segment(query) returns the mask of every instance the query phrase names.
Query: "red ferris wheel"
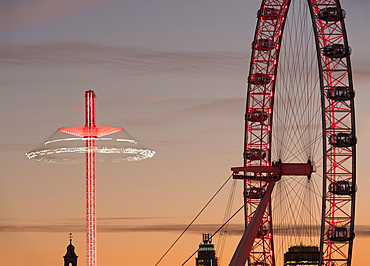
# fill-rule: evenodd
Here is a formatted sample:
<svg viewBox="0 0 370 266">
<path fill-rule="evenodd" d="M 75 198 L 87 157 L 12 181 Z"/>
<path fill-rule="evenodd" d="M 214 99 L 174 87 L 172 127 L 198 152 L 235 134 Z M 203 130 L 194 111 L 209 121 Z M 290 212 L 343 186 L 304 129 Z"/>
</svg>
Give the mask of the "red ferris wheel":
<svg viewBox="0 0 370 266">
<path fill-rule="evenodd" d="M 258 20 L 253 41 L 247 91 L 247 99 L 245 124 L 244 166 L 232 168 L 234 177 L 244 181 L 245 231 L 232 259 L 230 265 L 245 266 L 299 265 L 289 261 L 299 261 L 297 256 L 309 256 L 304 259 L 308 265 L 347 266 L 351 265 L 354 231 L 354 224 L 356 184 L 356 146 L 357 142 L 355 128 L 354 93 L 350 58 L 351 50 L 349 46 L 344 22 L 346 15 L 338 0 L 263 0 L 257 16 Z"/>
</svg>

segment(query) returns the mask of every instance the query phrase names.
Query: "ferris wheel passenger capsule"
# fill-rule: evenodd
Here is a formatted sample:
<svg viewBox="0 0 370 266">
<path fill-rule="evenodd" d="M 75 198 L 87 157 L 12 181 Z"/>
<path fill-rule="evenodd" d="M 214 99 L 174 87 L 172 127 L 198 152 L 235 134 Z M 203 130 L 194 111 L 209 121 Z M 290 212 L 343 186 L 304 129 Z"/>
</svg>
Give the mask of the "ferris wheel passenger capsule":
<svg viewBox="0 0 370 266">
<path fill-rule="evenodd" d="M 347 101 L 355 98 L 355 92 L 353 88 L 352 87 L 338 86 L 337 87 L 333 87 L 327 90 L 326 91 L 326 97 L 332 100 L 337 101 Z"/>
<path fill-rule="evenodd" d="M 329 185 L 329 192 L 333 193 L 331 194 L 342 195 L 350 195 L 356 192 L 357 190 L 357 185 L 354 185 L 352 182 L 343 180 L 341 181 L 334 182 Z"/>
<path fill-rule="evenodd" d="M 257 236 L 255 237 L 259 238 L 262 238 L 268 234 L 268 231 L 266 226 L 264 225 L 258 229 Z"/>
<path fill-rule="evenodd" d="M 268 39 L 258 39 L 252 43 L 252 49 L 253 47 L 257 50 L 262 51 L 270 51 L 274 49 L 276 45 L 272 40 Z"/>
<path fill-rule="evenodd" d="M 270 264 L 263 262 L 255 262 L 250 265 L 254 266 L 270 266 Z"/>
<path fill-rule="evenodd" d="M 357 138 L 350 133 L 339 133 L 337 134 L 332 134 L 329 138 L 329 142 L 332 146 L 339 147 L 348 147 L 355 146 L 357 143 Z"/>
<path fill-rule="evenodd" d="M 332 44 L 325 46 L 323 49 L 323 55 L 330 58 L 343 58 L 348 56 L 351 55 L 352 51 L 351 47 L 347 45 L 341 44 Z"/>
<path fill-rule="evenodd" d="M 270 75 L 267 74 L 258 73 L 250 75 L 249 82 L 254 85 L 266 85 L 270 83 L 272 79 L 271 79 Z"/>
<path fill-rule="evenodd" d="M 251 199 L 258 199 L 262 198 L 265 192 L 265 190 L 263 188 L 259 187 L 249 187 L 245 189 L 244 194 L 245 197 Z"/>
<path fill-rule="evenodd" d="M 261 123 L 267 120 L 269 116 L 268 112 L 266 112 L 261 109 L 250 109 L 247 114 L 247 115 L 246 119 L 251 122 L 259 122 Z"/>
<path fill-rule="evenodd" d="M 266 151 L 262 149 L 258 149 L 254 148 L 255 149 L 250 149 L 246 150 L 246 155 L 245 153 L 246 159 L 253 161 L 254 160 L 261 160 L 265 158 L 266 158 Z"/>
<path fill-rule="evenodd" d="M 269 7 L 265 7 L 261 10 L 258 10 L 257 15 L 257 17 L 261 16 L 261 19 L 264 20 L 275 20 L 279 18 L 280 16 L 280 9 Z"/>
<path fill-rule="evenodd" d="M 335 7 L 330 7 L 326 8 L 319 10 L 317 17 L 318 19 L 326 21 L 337 21 L 342 20 L 346 17 L 346 13 L 345 10 L 341 9 L 341 10 Z"/>
<path fill-rule="evenodd" d="M 346 242 L 354 239 L 355 235 L 354 232 L 350 233 L 349 234 L 347 228 L 343 227 L 335 227 L 330 229 L 329 229 L 327 233 L 327 238 L 332 241 L 339 242 Z"/>
</svg>

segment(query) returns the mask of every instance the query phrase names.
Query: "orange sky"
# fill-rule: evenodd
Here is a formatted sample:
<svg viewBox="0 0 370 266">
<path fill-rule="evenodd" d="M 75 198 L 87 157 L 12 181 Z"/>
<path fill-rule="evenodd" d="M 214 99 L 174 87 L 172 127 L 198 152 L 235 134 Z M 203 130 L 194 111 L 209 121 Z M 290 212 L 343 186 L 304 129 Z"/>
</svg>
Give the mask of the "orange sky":
<svg viewBox="0 0 370 266">
<path fill-rule="evenodd" d="M 28 160 L 24 153 L 33 149 L 60 127 L 84 124 L 83 105 L 84 91 L 91 89 L 97 93 L 97 124 L 102 125 L 121 126 L 145 145 L 157 151 L 153 159 L 124 164 L 98 164 L 98 224 L 102 228 L 98 235 L 98 266 L 154 265 L 186 226 L 228 177 L 232 166 L 240 166 L 242 159 L 245 94 L 245 82 L 259 1 L 249 0 L 226 1 L 216 0 L 192 1 L 128 1 L 103 0 L 85 1 L 14 0 L 0 2 L 1 82 L 0 103 L 0 259 L 10 261 L 12 266 L 45 266 L 62 264 L 69 233 L 73 233 L 80 266 L 85 264 L 85 237 L 84 230 L 85 196 L 85 173 L 83 165 L 54 165 Z M 353 53 L 352 59 L 357 96 L 356 103 L 358 141 L 358 186 L 356 216 L 357 224 L 353 265 L 361 266 L 370 259 L 367 248 L 370 244 L 370 214 L 368 207 L 370 196 L 366 188 L 370 187 L 367 137 L 370 129 L 369 112 L 370 57 L 368 52 L 370 38 L 362 29 L 370 28 L 370 2 L 362 0 L 342 0 L 342 6 L 347 12 L 346 24 Z M 180 241 L 160 265 L 180 265 L 197 247 L 206 228 L 198 225 Z M 199 224 L 214 225 L 222 222 L 229 191 L 228 186 L 200 220 Z M 232 234 L 227 240 L 222 266 L 227 264 L 240 236 Z M 238 187 L 234 210 L 242 203 L 241 182 Z M 242 226 L 242 218 L 240 214 L 233 223 L 237 228 Z M 193 257 L 187 265 L 194 265 Z"/>
</svg>

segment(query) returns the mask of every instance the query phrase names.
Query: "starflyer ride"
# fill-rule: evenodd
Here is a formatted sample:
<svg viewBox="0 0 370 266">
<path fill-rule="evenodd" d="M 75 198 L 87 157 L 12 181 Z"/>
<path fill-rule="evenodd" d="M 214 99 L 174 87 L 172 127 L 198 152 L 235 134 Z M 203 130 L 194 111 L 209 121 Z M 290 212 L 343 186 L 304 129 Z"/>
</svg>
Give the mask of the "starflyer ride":
<svg viewBox="0 0 370 266">
<path fill-rule="evenodd" d="M 257 24 L 253 41 L 247 90 L 245 125 L 244 158 L 244 166 L 232 168 L 234 178 L 243 180 L 244 186 L 245 220 L 245 230 L 229 266 L 273 266 L 291 265 L 294 256 L 311 257 L 312 261 L 304 260 L 311 265 L 342 266 L 351 266 L 354 234 L 355 199 L 357 189 L 356 180 L 356 148 L 357 142 L 355 126 L 354 91 L 350 58 L 352 51 L 349 45 L 344 21 L 347 15 L 337 0 L 263 0 L 257 15 Z M 312 256 L 306 254 L 309 250 L 313 251 Z"/>
<path fill-rule="evenodd" d="M 96 126 L 96 99 L 94 91 L 85 91 L 85 126 L 75 126 L 59 128 L 51 137 L 35 149 L 27 153 L 28 158 L 49 163 L 69 163 L 86 162 L 86 238 L 87 266 L 96 266 L 96 163 L 102 161 L 116 162 L 131 161 L 136 161 L 153 157 L 156 152 L 142 146 L 121 127 L 107 126 Z"/>
</svg>

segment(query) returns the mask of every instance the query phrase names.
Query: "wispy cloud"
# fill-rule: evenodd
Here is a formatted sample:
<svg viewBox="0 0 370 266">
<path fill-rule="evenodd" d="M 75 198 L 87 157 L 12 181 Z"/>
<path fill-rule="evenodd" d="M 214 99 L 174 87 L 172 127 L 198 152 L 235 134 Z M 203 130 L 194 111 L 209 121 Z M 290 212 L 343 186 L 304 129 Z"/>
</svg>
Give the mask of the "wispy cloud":
<svg viewBox="0 0 370 266">
<path fill-rule="evenodd" d="M 96 219 L 104 221 L 109 221 L 126 220 L 141 220 L 156 219 L 169 218 L 167 217 L 107 217 L 103 218 L 98 218 Z M 83 219 L 84 221 L 86 220 L 84 219 Z"/>
<path fill-rule="evenodd" d="M 162 224 L 158 225 L 130 226 L 126 227 L 114 226 L 102 226 L 98 228 L 103 232 L 176 232 L 180 233 L 188 226 L 184 224 Z M 216 224 L 197 224 L 189 228 L 188 232 L 192 234 L 200 234 L 206 232 L 213 233 L 218 229 L 220 225 Z M 241 235 L 243 232 L 244 226 L 241 224 L 230 224 L 227 232 L 231 235 Z"/>
<path fill-rule="evenodd" d="M 113 0 L 81 0 L 77 1 L 73 0 L 41 0 L 37 1 L 0 1 L 0 32 L 6 31 L 45 20 L 62 17 L 72 13 L 75 13 L 91 6 L 111 1 Z"/>
<path fill-rule="evenodd" d="M 100 233 L 107 233 L 142 232 L 175 232 L 180 233 L 188 226 L 185 224 L 174 224 L 128 225 L 117 225 L 101 224 L 97 226 Z M 81 223 L 50 224 L 24 225 L 0 225 L 0 232 L 53 232 L 67 232 L 65 231 L 81 232 L 85 232 L 85 225 L 81 219 Z M 195 224 L 187 231 L 192 234 L 200 234 L 205 232 L 214 233 L 219 229 L 220 225 L 218 224 Z M 370 237 L 370 225 L 359 225 L 355 227 L 356 236 L 365 237 Z M 228 231 L 228 235 L 241 235 L 244 229 L 244 225 L 240 224 L 229 224 Z M 108 219 L 126 220 L 141 219 L 139 220 L 153 219 L 153 217 L 149 218 L 141 217 L 134 217 L 130 218 L 110 218 Z M 277 234 L 290 234 L 285 227 L 274 231 Z M 315 228 L 315 230 L 319 233 L 319 227 Z"/>
<path fill-rule="evenodd" d="M 12 151 L 23 152 L 28 150 L 34 147 L 31 146 L 33 145 L 28 144 L 20 143 L 0 143 L 0 152 L 7 152 Z"/>
<path fill-rule="evenodd" d="M 113 71 L 129 71 L 134 74 L 163 73 L 208 75 L 244 75 L 247 68 L 248 57 L 244 54 L 240 53 L 226 52 L 170 52 L 131 47 L 118 47 L 84 43 L 72 42 L 60 42 L 38 45 L 4 45 L 0 48 L 1 62 L 3 66 L 31 67 L 70 66 L 93 67 L 93 71 L 88 70 L 79 72 L 75 72 L 71 74 L 86 74 L 99 72 L 98 68 Z"/>
<path fill-rule="evenodd" d="M 69 74 L 73 75 L 88 75 L 99 74 L 108 72 L 110 71 L 101 70 L 103 71 L 91 71 L 77 72 L 73 72 Z"/>
<path fill-rule="evenodd" d="M 85 67 L 82 71 L 71 72 L 70 75 L 93 75 L 111 72 L 128 71 L 132 74 L 140 75 L 147 74 L 159 74 L 163 73 L 184 74 L 204 75 L 227 76 L 239 76 L 244 77 L 248 74 L 249 53 L 220 51 L 216 52 L 163 51 L 137 47 L 124 47 L 94 44 L 79 42 L 56 42 L 36 45 L 4 44 L 0 48 L 0 62 L 3 67 L 9 66 L 26 67 L 69 67 L 74 66 Z M 363 76 L 369 74 L 368 66 L 369 62 L 365 60 L 355 68 L 355 75 Z"/>
<path fill-rule="evenodd" d="M 192 101 L 193 103 L 191 107 L 186 107 L 180 111 L 182 113 L 194 115 L 194 113 L 201 114 L 210 113 L 215 114 L 213 113 L 234 114 L 240 114 L 240 108 L 244 108 L 245 102 L 245 98 L 229 98 L 225 99 L 205 99 L 200 102 L 195 99 Z"/>
<path fill-rule="evenodd" d="M 154 102 L 162 100 L 169 98 L 171 97 L 167 96 L 157 96 L 159 97 L 155 97 L 148 100 L 145 102 Z"/>
<path fill-rule="evenodd" d="M 109 233 L 113 232 L 117 233 L 122 232 L 122 233 L 127 232 L 181 232 L 188 226 L 184 224 L 162 224 L 160 225 L 98 225 L 98 231 L 101 233 Z M 82 222 L 78 224 L 58 224 L 52 225 L 48 224 L 32 225 L 0 225 L 0 232 L 50 232 L 48 233 L 57 232 L 64 232 L 68 231 L 79 232 L 85 232 L 85 224 Z M 199 225 L 194 225 L 189 229 L 189 233 L 198 234 L 204 232 L 213 232 L 218 229 L 219 225 L 215 224 L 203 224 Z M 229 234 L 238 234 L 240 235 L 243 231 L 243 225 L 229 225 Z"/>
</svg>

